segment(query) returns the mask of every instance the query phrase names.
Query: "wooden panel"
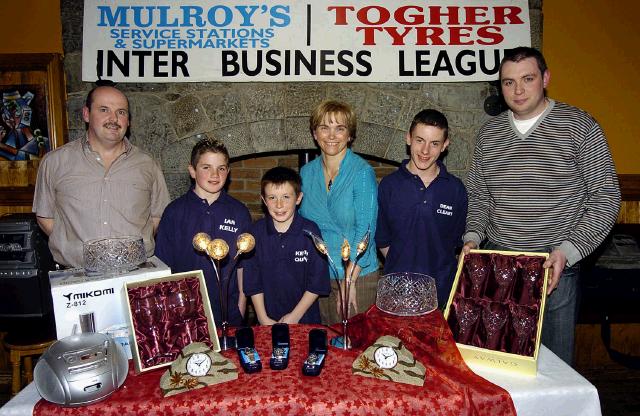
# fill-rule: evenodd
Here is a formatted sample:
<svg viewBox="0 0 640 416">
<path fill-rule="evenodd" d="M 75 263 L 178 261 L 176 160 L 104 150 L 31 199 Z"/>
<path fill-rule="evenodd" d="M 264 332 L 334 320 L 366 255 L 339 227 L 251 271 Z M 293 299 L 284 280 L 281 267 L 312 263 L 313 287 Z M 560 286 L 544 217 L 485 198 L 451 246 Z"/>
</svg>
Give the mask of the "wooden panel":
<svg viewBox="0 0 640 416">
<path fill-rule="evenodd" d="M 578 324 L 576 327 L 576 342 L 575 367 L 578 369 L 583 369 L 609 367 L 620 367 L 609 356 L 601 337 L 601 328 L 600 324 Z M 640 323 L 627 323 L 623 324 L 611 324 L 611 347 L 619 352 L 627 354 L 637 355 L 640 350 Z"/>
<path fill-rule="evenodd" d="M 30 160 L 28 161 L 3 161 L 0 164 L 0 187 L 20 187 L 35 186 L 37 171 L 40 161 L 38 160 Z"/>
<path fill-rule="evenodd" d="M 31 213 L 32 208 L 31 205 L 25 206 L 6 206 L 0 205 L 0 216 L 3 216 L 8 214 L 19 213 Z"/>
<path fill-rule="evenodd" d="M 640 174 L 628 174 L 624 175 L 618 175 L 622 196 L 622 201 L 640 201 Z"/>
<path fill-rule="evenodd" d="M 617 222 L 621 224 L 640 224 L 640 201 L 624 201 L 623 199 L 621 206 L 620 212 L 618 217 Z"/>
<path fill-rule="evenodd" d="M 618 175 L 622 198 L 622 203 L 617 222 L 623 224 L 640 224 L 640 175 L 632 174 L 634 175 L 629 174 L 625 175 Z"/>
</svg>

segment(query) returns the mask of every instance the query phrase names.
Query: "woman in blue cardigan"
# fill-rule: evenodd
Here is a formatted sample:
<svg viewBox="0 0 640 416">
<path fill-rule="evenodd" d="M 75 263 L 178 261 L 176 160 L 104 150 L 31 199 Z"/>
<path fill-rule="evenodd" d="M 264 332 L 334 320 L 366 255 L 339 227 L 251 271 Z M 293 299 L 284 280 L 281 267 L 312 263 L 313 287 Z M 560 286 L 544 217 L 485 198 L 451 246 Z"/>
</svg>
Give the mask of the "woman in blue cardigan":
<svg viewBox="0 0 640 416">
<path fill-rule="evenodd" d="M 321 155 L 301 168 L 303 198 L 300 210 L 301 215 L 313 221 L 319 226 L 324 240 L 328 246 L 330 255 L 338 269 L 338 275 L 343 287 L 345 275 L 341 258 L 341 247 L 345 237 L 351 245 L 351 256 L 346 268 L 348 274 L 353 270 L 351 289 L 348 295 L 350 316 L 364 311 L 375 302 L 379 268 L 374 239 L 377 214 L 377 183 L 373 169 L 364 159 L 354 153 L 349 147 L 356 136 L 356 117 L 350 105 L 336 101 L 324 101 L 315 108 L 310 117 L 310 131 L 321 151 Z M 329 324 L 340 322 L 339 306 L 337 300 L 337 287 L 334 279 L 335 272 L 331 266 L 329 272 L 331 276 L 333 289 L 329 299 L 321 299 L 320 306 L 323 323 Z M 355 266 L 356 247 L 368 230 L 370 234 L 368 247 Z"/>
</svg>

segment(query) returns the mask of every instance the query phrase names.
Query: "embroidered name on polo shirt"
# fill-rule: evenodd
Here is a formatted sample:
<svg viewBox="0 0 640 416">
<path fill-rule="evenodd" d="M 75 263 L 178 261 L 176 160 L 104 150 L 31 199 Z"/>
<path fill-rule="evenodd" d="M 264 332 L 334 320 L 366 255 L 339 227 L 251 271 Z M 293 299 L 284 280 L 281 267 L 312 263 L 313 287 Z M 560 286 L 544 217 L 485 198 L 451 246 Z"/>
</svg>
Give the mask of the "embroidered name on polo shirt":
<svg viewBox="0 0 640 416">
<path fill-rule="evenodd" d="M 307 250 L 304 250 L 300 251 L 295 251 L 295 255 L 294 260 L 296 262 L 308 262 L 308 252 Z"/>
<path fill-rule="evenodd" d="M 234 219 L 228 219 L 224 218 L 224 224 L 221 224 L 219 227 L 220 230 L 228 231 L 234 233 L 236 233 L 238 229 L 239 228 L 235 227 L 231 226 L 236 224 Z"/>
<path fill-rule="evenodd" d="M 439 208 L 435 211 L 439 214 L 450 216 L 454 215 L 453 214 L 453 210 L 452 206 L 447 205 L 443 204 L 439 204 Z"/>
</svg>

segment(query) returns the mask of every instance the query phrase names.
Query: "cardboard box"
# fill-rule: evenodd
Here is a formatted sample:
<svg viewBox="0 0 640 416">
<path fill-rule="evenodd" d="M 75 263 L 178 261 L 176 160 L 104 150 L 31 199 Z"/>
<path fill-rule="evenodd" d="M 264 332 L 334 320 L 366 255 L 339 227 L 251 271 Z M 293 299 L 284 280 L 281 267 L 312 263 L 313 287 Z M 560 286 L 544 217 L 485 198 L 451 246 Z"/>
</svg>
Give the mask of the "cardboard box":
<svg viewBox="0 0 640 416">
<path fill-rule="evenodd" d="M 126 300 L 127 323 L 132 329 L 130 336 L 130 342 L 136 373 L 144 372 L 170 365 L 178 356 L 183 348 L 191 342 L 203 342 L 211 346 L 214 351 L 221 351 L 209 299 L 205 280 L 201 270 L 198 270 L 138 281 L 126 282 L 123 288 L 123 296 Z"/>
<path fill-rule="evenodd" d="M 129 358 L 132 358 L 129 343 L 129 328 L 127 323 L 125 303 L 123 299 L 123 288 L 125 282 L 167 275 L 171 273 L 170 268 L 156 257 L 151 257 L 137 269 L 123 274 L 87 275 L 84 269 L 80 268 L 49 272 L 56 327 L 57 337 L 59 339 L 81 332 L 81 325 L 90 326 L 92 322 L 95 332 L 107 333 L 117 339 L 124 346 Z"/>
<path fill-rule="evenodd" d="M 468 256 L 461 254 L 451 293 L 444 314 L 451 328 L 462 356 L 466 362 L 500 370 L 532 376 L 537 375 L 537 361 L 544 316 L 544 310 L 549 269 L 542 268 L 542 264 L 548 257 L 547 253 L 483 250 L 471 250 Z M 483 314 L 498 310 L 503 313 L 505 307 L 509 314 L 501 335 L 492 336 L 483 322 Z M 483 285 L 472 282 L 469 276 L 472 266 L 471 261 L 479 256 L 485 260 L 489 259 L 489 273 Z M 456 313 L 463 315 L 464 302 L 468 302 L 469 308 L 480 308 L 480 315 L 472 336 L 461 327 L 472 328 L 472 325 L 460 325 Z M 496 262 L 504 262 L 504 259 L 516 268 L 516 274 L 510 286 L 500 286 L 496 277 Z M 529 337 L 518 337 L 514 324 L 518 320 L 511 315 L 521 312 L 532 313 L 525 319 L 534 320 L 537 324 Z M 534 276 L 529 270 L 538 270 L 538 280 L 534 285 L 526 282 L 525 275 Z M 466 316 L 477 316 L 477 309 Z M 537 308 L 537 318 L 532 314 Z M 467 324 L 474 319 L 466 319 Z M 519 353 L 512 352 L 519 349 Z"/>
</svg>

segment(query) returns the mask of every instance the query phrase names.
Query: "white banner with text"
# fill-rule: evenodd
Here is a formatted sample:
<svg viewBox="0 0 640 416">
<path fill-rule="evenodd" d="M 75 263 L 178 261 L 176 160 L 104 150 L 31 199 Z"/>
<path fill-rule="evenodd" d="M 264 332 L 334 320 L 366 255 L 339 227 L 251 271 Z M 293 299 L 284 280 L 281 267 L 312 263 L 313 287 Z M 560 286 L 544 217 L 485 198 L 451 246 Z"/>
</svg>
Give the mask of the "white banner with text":
<svg viewBox="0 0 640 416">
<path fill-rule="evenodd" d="M 198 0 L 145 1 L 141 0 L 84 0 L 82 80 L 92 82 L 100 78 L 121 82 L 203 82 L 214 81 L 247 82 L 329 81 L 338 82 L 433 82 L 488 81 L 497 79 L 498 66 L 505 50 L 519 46 L 531 46 L 528 0 L 442 0 L 430 2 L 347 0 L 343 1 L 321 0 L 262 0 L 257 2 Z"/>
</svg>

